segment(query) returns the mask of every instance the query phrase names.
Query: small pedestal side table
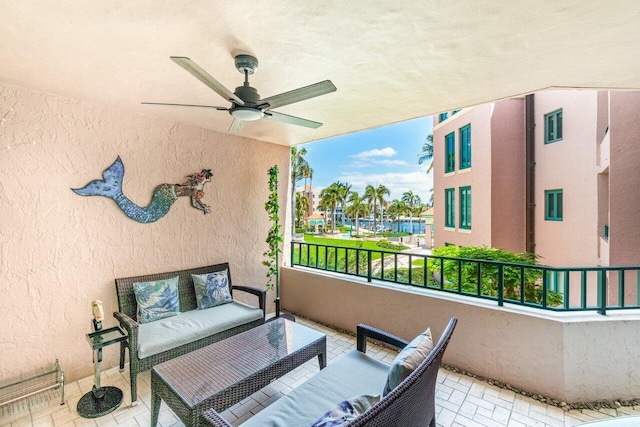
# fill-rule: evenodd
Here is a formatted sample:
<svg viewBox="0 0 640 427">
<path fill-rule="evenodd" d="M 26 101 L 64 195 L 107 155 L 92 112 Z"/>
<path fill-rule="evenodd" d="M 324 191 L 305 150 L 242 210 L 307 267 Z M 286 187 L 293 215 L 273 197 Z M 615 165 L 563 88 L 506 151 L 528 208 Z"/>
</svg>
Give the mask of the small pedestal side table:
<svg viewBox="0 0 640 427">
<path fill-rule="evenodd" d="M 93 355 L 95 384 L 92 390 L 86 393 L 78 402 L 77 408 L 78 414 L 85 418 L 96 418 L 107 414 L 113 411 L 119 407 L 123 400 L 123 393 L 119 388 L 110 386 L 102 387 L 101 382 L 100 364 L 102 360 L 102 348 L 113 344 L 120 343 L 120 370 L 124 365 L 124 354 L 127 343 L 127 337 L 121 329 L 117 326 L 111 328 L 100 330 L 87 334 L 86 337 L 93 351 Z"/>
</svg>

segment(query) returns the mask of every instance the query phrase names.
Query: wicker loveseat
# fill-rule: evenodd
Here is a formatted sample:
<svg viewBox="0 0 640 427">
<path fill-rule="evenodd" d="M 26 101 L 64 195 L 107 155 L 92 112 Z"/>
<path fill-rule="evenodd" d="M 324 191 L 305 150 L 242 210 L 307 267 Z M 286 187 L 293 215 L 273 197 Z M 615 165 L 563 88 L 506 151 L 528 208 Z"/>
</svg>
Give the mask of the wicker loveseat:
<svg viewBox="0 0 640 427">
<path fill-rule="evenodd" d="M 115 279 L 119 311 L 113 314 L 128 335 L 129 361 L 132 405 L 137 402 L 137 374 L 147 370 L 158 364 L 262 324 L 265 320 L 266 293 L 262 290 L 243 286 L 233 286 L 231 279 L 231 273 L 228 262 L 214 265 L 164 273 Z M 133 287 L 135 282 L 147 282 L 172 278 L 178 276 L 178 291 L 180 307 L 180 315 L 142 324 L 137 323 L 137 305 Z M 233 291 L 243 291 L 257 296 L 258 308 L 235 301 L 198 311 L 193 281 L 191 276 L 226 270 L 228 271 L 229 288 L 233 297 Z"/>
<path fill-rule="evenodd" d="M 371 338 L 391 345 L 400 349 L 408 345 L 407 341 L 366 325 L 357 325 L 357 350 L 353 350 L 329 365 L 304 383 L 242 424 L 241 427 L 285 427 L 310 426 L 326 412 L 340 402 L 360 394 L 373 395 L 380 394 L 391 366 L 385 363 L 366 355 L 366 339 Z M 347 426 L 372 426 L 389 427 L 436 426 L 435 415 L 435 390 L 438 371 L 443 355 L 457 323 L 457 319 L 452 317 L 434 348 L 418 367 L 377 403 L 353 420 Z M 205 421 L 216 427 L 230 427 L 229 423 L 211 408 L 203 416 Z"/>
</svg>

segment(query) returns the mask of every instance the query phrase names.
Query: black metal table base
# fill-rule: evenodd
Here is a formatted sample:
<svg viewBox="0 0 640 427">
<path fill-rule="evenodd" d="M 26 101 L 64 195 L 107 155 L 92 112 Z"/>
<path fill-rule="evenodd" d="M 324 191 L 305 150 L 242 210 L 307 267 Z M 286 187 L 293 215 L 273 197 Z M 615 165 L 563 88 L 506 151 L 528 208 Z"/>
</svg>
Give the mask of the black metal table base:
<svg viewBox="0 0 640 427">
<path fill-rule="evenodd" d="M 119 388 L 108 386 L 96 389 L 94 385 L 94 390 L 87 393 L 78 401 L 77 407 L 77 411 L 79 415 L 85 418 L 96 418 L 107 414 L 113 411 L 119 407 L 123 400 L 123 393 Z"/>
</svg>

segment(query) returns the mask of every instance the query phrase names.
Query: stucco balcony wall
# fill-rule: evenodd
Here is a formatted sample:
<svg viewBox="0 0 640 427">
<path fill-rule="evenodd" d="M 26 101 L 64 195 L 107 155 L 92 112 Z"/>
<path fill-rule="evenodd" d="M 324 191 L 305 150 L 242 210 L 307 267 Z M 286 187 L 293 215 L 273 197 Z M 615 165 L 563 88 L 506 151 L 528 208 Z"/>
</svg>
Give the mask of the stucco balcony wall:
<svg viewBox="0 0 640 427">
<path fill-rule="evenodd" d="M 411 339 L 429 326 L 436 337 L 440 335 L 450 317 L 455 316 L 460 320 L 443 362 L 487 378 L 491 378 L 524 390 L 571 403 L 609 399 L 627 399 L 640 397 L 640 367 L 636 362 L 640 356 L 640 342 L 637 338 L 637 331 L 640 326 L 640 312 L 611 312 L 606 316 L 590 313 L 556 313 L 517 307 L 499 307 L 493 302 L 428 291 L 409 289 L 405 286 L 367 283 L 363 280 L 301 268 L 283 267 L 281 275 L 281 305 L 287 310 L 323 323 L 354 332 L 358 323 L 366 323 L 383 329 L 406 339 Z"/>
</svg>

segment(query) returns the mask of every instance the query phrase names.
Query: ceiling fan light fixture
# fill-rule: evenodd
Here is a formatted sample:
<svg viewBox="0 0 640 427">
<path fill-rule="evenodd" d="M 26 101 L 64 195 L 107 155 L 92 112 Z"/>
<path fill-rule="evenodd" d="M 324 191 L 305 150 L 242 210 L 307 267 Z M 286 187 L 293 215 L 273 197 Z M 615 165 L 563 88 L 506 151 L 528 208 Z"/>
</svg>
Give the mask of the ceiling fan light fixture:
<svg viewBox="0 0 640 427">
<path fill-rule="evenodd" d="M 260 110 L 252 108 L 242 107 L 237 107 L 230 111 L 230 112 L 233 117 L 239 120 L 246 121 L 254 121 L 260 119 L 264 116 L 264 113 Z"/>
</svg>

